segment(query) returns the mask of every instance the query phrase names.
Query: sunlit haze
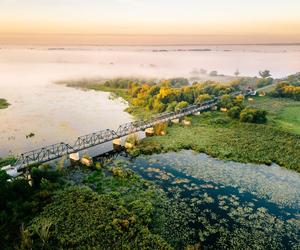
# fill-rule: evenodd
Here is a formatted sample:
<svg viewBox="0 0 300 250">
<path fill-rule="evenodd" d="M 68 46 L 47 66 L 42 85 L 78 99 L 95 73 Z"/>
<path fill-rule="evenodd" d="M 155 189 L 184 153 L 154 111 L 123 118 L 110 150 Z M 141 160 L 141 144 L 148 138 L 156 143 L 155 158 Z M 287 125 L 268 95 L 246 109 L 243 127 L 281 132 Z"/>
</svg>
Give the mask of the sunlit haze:
<svg viewBox="0 0 300 250">
<path fill-rule="evenodd" d="M 208 1 L 190 0 L 76 0 L 0 0 L 0 44 L 7 44 L 129 44 L 193 44 L 216 43 L 296 43 L 300 42 L 300 0 L 212 0 Z"/>
</svg>

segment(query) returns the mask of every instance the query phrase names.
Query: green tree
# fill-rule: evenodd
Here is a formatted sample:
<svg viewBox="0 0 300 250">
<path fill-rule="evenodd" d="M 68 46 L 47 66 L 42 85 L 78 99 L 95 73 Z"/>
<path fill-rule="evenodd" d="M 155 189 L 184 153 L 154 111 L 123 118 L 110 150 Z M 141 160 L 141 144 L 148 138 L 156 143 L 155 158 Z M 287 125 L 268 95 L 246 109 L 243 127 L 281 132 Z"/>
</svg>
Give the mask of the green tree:
<svg viewBox="0 0 300 250">
<path fill-rule="evenodd" d="M 263 78 L 267 78 L 271 76 L 270 71 L 271 70 L 265 70 L 263 71 L 259 71 L 259 75 Z"/>
<path fill-rule="evenodd" d="M 189 104 L 189 103 L 185 101 L 182 101 L 178 103 L 175 108 L 176 111 L 184 108 L 190 105 Z"/>
<path fill-rule="evenodd" d="M 201 94 L 203 95 L 199 95 L 196 100 L 196 103 L 200 104 L 206 101 L 212 100 L 213 97 L 211 95 L 207 94 Z"/>
</svg>

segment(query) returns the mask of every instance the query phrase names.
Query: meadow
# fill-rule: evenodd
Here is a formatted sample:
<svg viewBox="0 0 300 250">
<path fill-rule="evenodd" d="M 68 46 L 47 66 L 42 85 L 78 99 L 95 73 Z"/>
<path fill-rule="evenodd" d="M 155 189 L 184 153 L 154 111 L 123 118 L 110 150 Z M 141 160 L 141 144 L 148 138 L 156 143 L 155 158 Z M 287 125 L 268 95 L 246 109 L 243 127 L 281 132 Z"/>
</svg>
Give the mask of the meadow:
<svg viewBox="0 0 300 250">
<path fill-rule="evenodd" d="M 268 111 L 268 115 L 269 123 L 282 130 L 287 131 L 298 134 L 300 134 L 300 102 L 285 98 L 274 98 L 265 96 L 267 97 L 255 97 L 253 102 L 248 102 L 248 104 L 256 108 L 263 109 Z"/>
</svg>

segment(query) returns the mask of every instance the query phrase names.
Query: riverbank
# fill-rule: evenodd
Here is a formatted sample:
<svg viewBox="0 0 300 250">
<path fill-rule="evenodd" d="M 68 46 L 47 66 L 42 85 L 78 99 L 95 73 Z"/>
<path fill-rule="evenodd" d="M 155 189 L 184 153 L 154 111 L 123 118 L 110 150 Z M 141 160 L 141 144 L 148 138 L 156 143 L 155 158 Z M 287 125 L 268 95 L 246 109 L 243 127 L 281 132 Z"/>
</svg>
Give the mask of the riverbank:
<svg viewBox="0 0 300 250">
<path fill-rule="evenodd" d="M 292 100 L 275 98 L 265 96 L 249 98 L 245 100 L 244 105 L 253 108 L 264 110 L 268 112 L 268 122 L 265 124 L 255 124 L 245 123 L 228 117 L 227 113 L 216 112 L 203 114 L 198 117 L 190 117 L 192 126 L 186 127 L 179 125 L 173 125 L 167 129 L 167 136 L 149 138 L 142 140 L 138 146 L 130 152 L 132 155 L 149 154 L 160 152 L 177 151 L 184 149 L 192 149 L 198 152 L 203 152 L 215 158 L 230 160 L 238 162 L 265 164 L 269 165 L 275 163 L 283 167 L 300 172 L 300 158 L 298 153 L 300 149 L 299 138 L 300 124 L 297 118 L 300 107 L 300 103 Z M 175 111 L 170 109 L 174 100 L 175 96 L 180 96 L 181 100 L 191 100 L 191 104 L 199 99 L 191 98 L 190 92 L 195 96 L 195 91 L 200 91 L 197 98 L 202 99 L 209 97 L 209 94 L 202 94 L 207 92 L 220 93 L 229 93 L 236 86 L 235 82 L 221 86 L 211 83 L 207 85 L 194 85 L 191 87 L 172 88 L 169 82 L 168 88 L 155 85 L 144 87 L 140 86 L 132 87 L 129 82 L 117 88 L 115 86 L 120 85 L 120 81 L 112 81 L 108 86 L 98 83 L 91 84 L 75 83 L 72 87 L 79 86 L 84 88 L 111 92 L 118 96 L 127 100 L 130 106 L 125 110 L 133 114 L 137 118 L 146 118 L 154 114 L 155 106 L 160 106 L 153 101 L 154 97 L 161 101 L 161 106 L 165 105 L 167 111 Z M 139 94 L 135 97 L 133 93 L 137 89 Z M 173 107 L 176 110 L 177 101 Z M 240 85 L 245 83 L 240 81 Z"/>
<path fill-rule="evenodd" d="M 11 105 L 7 102 L 7 100 L 0 98 L 0 109 L 4 109 L 9 108 L 7 107 Z"/>
<path fill-rule="evenodd" d="M 159 136 L 143 139 L 135 149 L 131 151 L 131 155 L 148 154 L 172 151 L 178 151 L 184 149 L 191 149 L 197 152 L 203 152 L 215 158 L 223 159 L 246 163 L 270 164 L 275 163 L 283 167 L 300 172 L 300 156 L 298 153 L 300 149 L 300 143 L 299 145 L 300 136 L 287 132 L 281 130 L 276 128 L 271 125 L 251 124 L 243 123 L 229 119 L 226 114 L 215 112 L 207 112 L 198 117 L 191 117 L 191 126 L 187 127 L 180 125 L 173 125 L 167 128 L 167 136 Z"/>
</svg>

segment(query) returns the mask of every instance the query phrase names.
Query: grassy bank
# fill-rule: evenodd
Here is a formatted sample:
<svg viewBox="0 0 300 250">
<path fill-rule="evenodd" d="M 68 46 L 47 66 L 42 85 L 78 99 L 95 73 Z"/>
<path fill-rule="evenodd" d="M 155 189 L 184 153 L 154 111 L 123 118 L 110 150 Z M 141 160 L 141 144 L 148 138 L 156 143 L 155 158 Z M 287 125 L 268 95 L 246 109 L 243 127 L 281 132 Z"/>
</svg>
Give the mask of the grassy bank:
<svg viewBox="0 0 300 250">
<path fill-rule="evenodd" d="M 263 109 L 268 111 L 268 119 L 270 124 L 284 131 L 288 131 L 293 133 L 300 134 L 300 102 L 285 98 L 260 97 L 255 97 L 253 102 L 247 104 L 256 108 Z"/>
<path fill-rule="evenodd" d="M 7 100 L 0 98 L 0 109 L 4 109 L 8 107 L 10 105 L 7 101 Z"/>
<path fill-rule="evenodd" d="M 299 153 L 300 147 L 300 136 L 283 131 L 270 125 L 262 125 L 242 123 L 229 119 L 225 114 L 217 113 L 207 113 L 197 117 L 192 117 L 192 125 L 189 127 L 184 127 L 180 125 L 174 125 L 168 128 L 166 136 L 148 138 L 142 141 L 132 153 L 133 155 L 142 154 L 149 154 L 157 152 L 177 151 L 183 149 L 192 149 L 198 152 L 203 152 L 217 158 L 222 159 L 231 160 L 239 162 L 247 162 L 263 164 L 270 164 L 274 162 L 284 167 L 300 172 L 300 157 Z"/>
</svg>

